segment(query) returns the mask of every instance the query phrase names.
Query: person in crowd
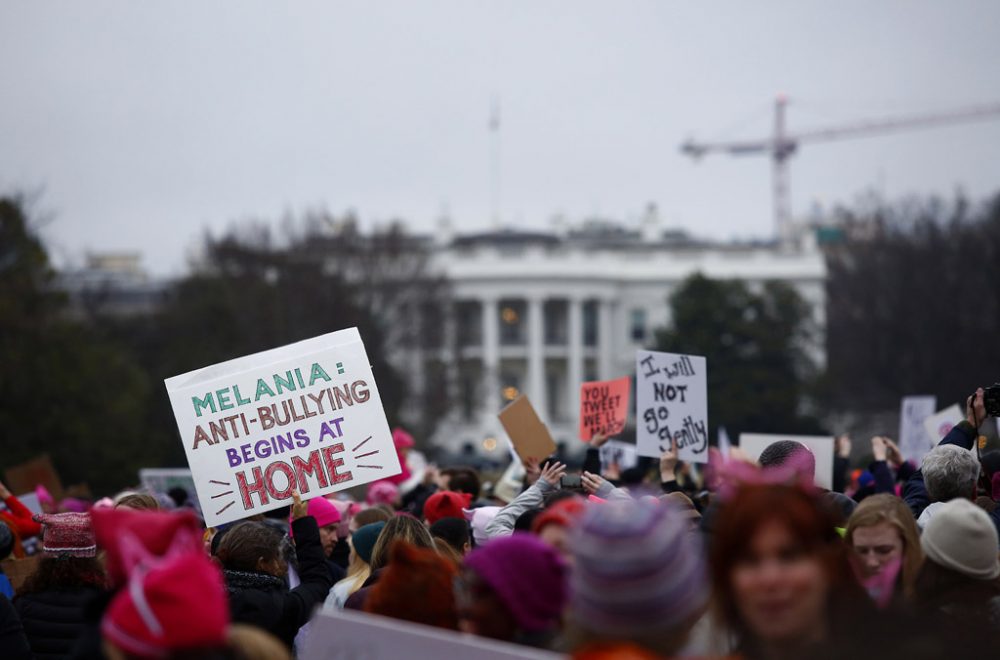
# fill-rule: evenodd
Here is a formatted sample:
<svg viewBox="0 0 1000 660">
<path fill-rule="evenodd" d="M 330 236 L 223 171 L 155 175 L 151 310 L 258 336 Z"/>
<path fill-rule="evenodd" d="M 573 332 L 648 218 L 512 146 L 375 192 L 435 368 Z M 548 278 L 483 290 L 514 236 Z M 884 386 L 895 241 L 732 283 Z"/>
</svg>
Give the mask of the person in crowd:
<svg viewBox="0 0 1000 660">
<path fill-rule="evenodd" d="M 551 506 L 543 510 L 532 522 L 531 529 L 541 540 L 556 550 L 566 561 L 571 562 L 572 558 L 567 538 L 569 529 L 583 513 L 586 502 L 583 498 L 574 496 L 560 500 Z"/>
<path fill-rule="evenodd" d="M 772 468 L 788 467 L 797 470 L 805 479 L 812 481 L 815 477 L 815 470 L 816 460 L 811 450 L 800 442 L 789 440 L 779 440 L 766 447 L 761 453 L 757 461 L 761 468 L 767 469 Z M 855 501 L 842 493 L 834 491 L 824 491 L 821 498 L 832 506 L 838 514 L 838 526 L 843 526 L 853 511 L 856 505 Z"/>
<path fill-rule="evenodd" d="M 22 625 L 14 608 L 6 595 L 0 594 L 0 651 L 5 659 L 14 660 L 31 660 L 33 656 Z"/>
<path fill-rule="evenodd" d="M 6 523 L 0 521 L 0 561 L 7 559 L 12 554 L 15 541 L 14 533 Z M 0 564 L 0 594 L 10 599 L 14 597 L 14 590 L 12 584 Z"/>
<path fill-rule="evenodd" d="M 962 630 L 960 637 L 974 636 L 997 643 L 1000 626 L 1000 564 L 997 551 L 998 543 L 997 532 L 988 514 L 966 498 L 956 498 L 941 505 L 924 529 L 920 541 L 926 559 L 916 579 L 915 592 L 916 604 L 921 611 L 933 613 L 938 618 L 942 629 Z"/>
<path fill-rule="evenodd" d="M 903 498 L 922 528 L 934 515 L 933 504 L 946 502 L 958 498 L 975 500 L 977 496 L 977 485 L 980 467 L 978 461 L 970 452 L 978 437 L 978 428 L 988 419 L 983 398 L 984 390 L 980 388 L 966 402 L 966 418 L 953 427 L 935 448 L 925 456 L 921 467 L 907 481 L 903 490 Z M 1000 531 L 1000 509 L 994 509 L 989 515 L 995 527 Z M 925 515 L 927 508 L 932 510 Z"/>
<path fill-rule="evenodd" d="M 573 558 L 566 638 L 572 651 L 579 653 L 598 646 L 606 650 L 631 642 L 661 657 L 673 657 L 685 646 L 692 626 L 702 617 L 707 607 L 710 592 L 700 537 L 692 532 L 687 517 L 672 504 L 629 499 L 588 506 L 581 519 L 570 529 L 569 542 Z"/>
<path fill-rule="evenodd" d="M 463 510 L 471 506 L 472 496 L 467 493 L 460 493 L 443 490 L 431 495 L 425 502 L 423 508 L 423 516 L 427 525 L 430 526 L 444 518 L 464 519 Z"/>
<path fill-rule="evenodd" d="M 490 524 L 502 508 L 498 506 L 486 506 L 473 509 L 467 509 L 463 510 L 463 514 L 472 531 L 472 541 L 473 547 L 478 547 L 486 544 L 489 539 L 489 534 L 487 530 Z M 530 530 L 530 526 L 525 531 Z"/>
<path fill-rule="evenodd" d="M 739 651 L 744 657 L 773 659 L 806 657 L 838 636 L 850 635 L 853 621 L 871 609 L 866 595 L 854 578 L 847 547 L 836 530 L 837 516 L 808 485 L 744 483 L 719 506 L 709 553 L 714 596 L 719 619 L 736 638 Z"/>
<path fill-rule="evenodd" d="M 430 533 L 434 539 L 444 541 L 457 555 L 461 559 L 471 551 L 471 543 L 469 526 L 464 517 L 460 518 L 446 517 L 437 521 L 430 526 Z"/>
<path fill-rule="evenodd" d="M 418 547 L 398 539 L 391 545 L 389 563 L 380 579 L 372 588 L 363 608 L 367 612 L 445 629 L 458 630 L 458 623 L 453 586 L 458 567 L 432 549 Z"/>
<path fill-rule="evenodd" d="M 6 524 L 14 534 L 13 552 L 16 557 L 21 558 L 25 556 L 21 541 L 40 534 L 41 526 L 33 519 L 33 515 L 16 496 L 11 493 L 4 484 L 0 481 L 0 497 L 7 509 L 0 512 L 0 521 Z"/>
<path fill-rule="evenodd" d="M 230 658 L 227 631 L 230 618 L 223 578 L 218 567 L 200 551 L 190 550 L 182 552 L 173 551 L 162 557 L 130 555 L 128 584 L 114 595 L 101 620 L 104 656 L 110 660 L 126 660 L 134 658 L 187 657 Z"/>
<path fill-rule="evenodd" d="M 367 488 L 366 501 L 369 506 L 386 505 L 393 511 L 401 507 L 401 499 L 398 485 L 388 480 L 381 480 L 370 483 Z"/>
<path fill-rule="evenodd" d="M 511 502 L 499 510 L 486 527 L 486 536 L 491 539 L 512 534 L 517 519 L 528 510 L 542 508 L 547 494 L 553 493 L 559 490 L 561 478 L 566 474 L 567 465 L 557 462 L 550 462 L 543 467 L 538 478 L 534 483 Z"/>
<path fill-rule="evenodd" d="M 372 587 L 378 582 L 383 571 L 390 563 L 390 550 L 394 541 L 403 540 L 417 547 L 426 548 L 433 550 L 435 548 L 433 540 L 425 525 L 413 517 L 401 514 L 394 517 L 386 523 L 379 535 L 372 550 L 370 565 L 372 573 L 362 586 L 345 601 L 344 609 L 362 610 Z"/>
<path fill-rule="evenodd" d="M 361 588 L 371 575 L 371 557 L 374 546 L 386 522 L 382 520 L 363 526 L 353 532 L 349 539 L 351 550 L 350 562 L 346 576 L 332 587 L 324 604 L 324 609 L 342 609 L 350 596 Z M 361 516 L 355 516 L 356 520 Z"/>
<path fill-rule="evenodd" d="M 331 560 L 334 549 L 338 542 L 338 532 L 341 519 L 339 511 L 330 501 L 323 497 L 316 497 L 308 501 L 307 514 L 315 519 L 319 530 L 320 540 L 332 584 L 343 579 L 346 573 L 342 568 Z M 294 531 L 290 524 L 290 535 L 294 539 Z"/>
<path fill-rule="evenodd" d="M 82 635 L 86 624 L 85 609 L 88 602 L 100 593 L 106 584 L 105 570 L 97 558 L 96 540 L 89 513 L 39 514 L 36 518 L 43 528 L 42 557 L 34 573 L 27 578 L 14 602 L 15 607 L 34 655 L 38 659 L 65 657 L 71 652 Z"/>
<path fill-rule="evenodd" d="M 560 630 L 562 613 L 568 596 L 568 566 L 556 551 L 531 534 L 517 533 L 493 539 L 487 545 L 474 549 L 466 559 L 464 568 L 456 585 L 456 599 L 461 630 L 472 634 L 539 647 L 549 647 Z"/>
<path fill-rule="evenodd" d="M 114 508 L 122 508 L 136 510 L 143 510 L 156 511 L 161 509 L 158 501 L 153 495 L 144 492 L 126 491 L 121 493 L 114 498 Z"/>
<path fill-rule="evenodd" d="M 379 506 L 375 506 L 361 510 L 353 516 L 349 524 L 349 529 L 351 534 L 355 533 L 359 528 L 378 522 L 387 522 L 394 516 L 387 508 Z"/>
<path fill-rule="evenodd" d="M 315 518 L 308 515 L 308 503 L 301 501 L 298 492 L 293 492 L 292 523 L 300 584 L 289 591 L 284 580 L 288 568 L 281 554 L 281 536 L 272 527 L 260 522 L 242 522 L 227 531 L 219 544 L 217 558 L 222 565 L 233 620 L 258 626 L 273 633 L 290 648 L 299 629 L 308 621 L 314 607 L 324 601 L 332 585 L 325 559 Z"/>
<path fill-rule="evenodd" d="M 362 505 L 351 500 L 344 500 L 333 497 L 326 498 L 336 508 L 340 516 L 340 522 L 337 527 L 337 540 L 329 559 L 338 566 L 346 573 L 350 559 L 350 551 L 348 541 L 351 531 L 350 523 L 353 517 L 363 509 Z"/>
<path fill-rule="evenodd" d="M 865 498 L 857 507 L 848 522 L 844 539 L 853 549 L 864 576 L 869 593 L 878 601 L 886 602 L 893 594 L 908 600 L 913 598 L 916 579 L 924 560 L 919 531 L 908 507 L 899 497 L 885 493 L 880 493 Z"/>
</svg>

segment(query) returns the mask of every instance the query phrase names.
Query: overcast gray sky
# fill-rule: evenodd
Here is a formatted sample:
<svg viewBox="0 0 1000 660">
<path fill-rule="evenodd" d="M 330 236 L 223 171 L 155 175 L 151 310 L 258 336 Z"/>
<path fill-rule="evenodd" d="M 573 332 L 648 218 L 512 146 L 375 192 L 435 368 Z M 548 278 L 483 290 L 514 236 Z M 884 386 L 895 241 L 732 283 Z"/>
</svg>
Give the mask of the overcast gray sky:
<svg viewBox="0 0 1000 660">
<path fill-rule="evenodd" d="M 752 137 L 769 133 L 774 95 L 789 94 L 791 129 L 1000 101 L 1000 1 L 693 2 L 585 1 L 219 2 L 3 2 L 0 6 L 0 191 L 44 189 L 40 205 L 55 216 L 44 232 L 59 260 L 78 258 L 87 250 L 141 250 L 154 273 L 178 273 L 204 227 L 224 229 L 231 221 L 323 206 L 337 213 L 352 207 L 366 224 L 400 216 L 416 228 L 429 230 L 446 207 L 459 231 L 490 227 L 489 111 L 493 96 L 501 98 L 502 212 L 507 223 L 545 228 L 555 212 L 577 220 L 594 213 L 635 222 L 648 201 L 656 201 L 666 222 L 712 238 L 767 236 L 772 230 L 769 163 L 765 158 L 715 156 L 694 165 L 676 149 L 683 139 Z M 804 147 L 791 164 L 793 211 L 803 215 L 814 204 L 849 203 L 874 186 L 892 199 L 909 193 L 952 195 L 959 186 L 976 199 L 1000 190 L 1000 120 Z"/>
</svg>

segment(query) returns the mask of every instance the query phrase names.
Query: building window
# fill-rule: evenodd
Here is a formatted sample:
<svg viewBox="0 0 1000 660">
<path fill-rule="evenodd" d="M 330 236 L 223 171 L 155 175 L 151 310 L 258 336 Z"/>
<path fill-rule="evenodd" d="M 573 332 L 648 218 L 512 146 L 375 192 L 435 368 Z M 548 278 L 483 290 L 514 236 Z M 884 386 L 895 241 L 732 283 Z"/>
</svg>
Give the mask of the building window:
<svg viewBox="0 0 1000 660">
<path fill-rule="evenodd" d="M 583 344 L 586 346 L 596 346 L 598 342 L 598 301 L 587 301 L 582 305 L 583 335 Z"/>
<path fill-rule="evenodd" d="M 499 316 L 500 330 L 500 345 L 526 345 L 526 305 L 524 301 L 505 300 L 500 302 Z"/>
<path fill-rule="evenodd" d="M 563 394 L 562 388 L 563 374 L 550 372 L 546 374 L 546 393 L 549 410 L 549 418 L 554 421 L 563 421 L 564 419 L 562 400 Z"/>
<path fill-rule="evenodd" d="M 476 301 L 461 301 L 455 304 L 455 316 L 458 345 L 462 347 L 474 347 L 482 345 L 482 304 Z"/>
<path fill-rule="evenodd" d="M 637 308 L 631 311 L 630 322 L 630 336 L 634 342 L 643 343 L 646 339 L 646 335 L 647 317 L 645 309 Z"/>
<path fill-rule="evenodd" d="M 543 312 L 545 344 L 548 345 L 563 346 L 567 344 L 568 332 L 568 305 L 566 301 L 549 300 L 544 303 Z"/>
</svg>

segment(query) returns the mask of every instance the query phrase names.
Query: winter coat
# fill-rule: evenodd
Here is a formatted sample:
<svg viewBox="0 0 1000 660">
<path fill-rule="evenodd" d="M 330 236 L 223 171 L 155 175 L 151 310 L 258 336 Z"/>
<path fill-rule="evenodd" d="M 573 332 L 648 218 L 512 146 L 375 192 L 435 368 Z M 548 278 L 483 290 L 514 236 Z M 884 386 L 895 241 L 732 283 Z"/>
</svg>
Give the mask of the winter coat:
<svg viewBox="0 0 1000 660">
<path fill-rule="evenodd" d="M 0 657 L 11 660 L 29 660 L 32 656 L 24 630 L 15 610 L 8 599 L 0 594 Z"/>
<path fill-rule="evenodd" d="M 39 660 L 50 658 L 63 658 L 70 654 L 83 634 L 86 625 L 85 606 L 101 591 L 92 587 L 78 587 L 69 589 L 52 589 L 46 591 L 22 594 L 14 600 L 14 605 L 23 626 L 33 654 Z"/>
<path fill-rule="evenodd" d="M 234 622 L 250 624 L 271 632 L 291 649 L 298 630 L 309 620 L 315 607 L 322 604 L 333 584 L 320 541 L 318 526 L 314 517 L 308 516 L 293 521 L 292 526 L 296 547 L 300 584 L 290 591 L 282 579 L 264 573 L 223 570 L 229 600 L 231 615 Z"/>
</svg>

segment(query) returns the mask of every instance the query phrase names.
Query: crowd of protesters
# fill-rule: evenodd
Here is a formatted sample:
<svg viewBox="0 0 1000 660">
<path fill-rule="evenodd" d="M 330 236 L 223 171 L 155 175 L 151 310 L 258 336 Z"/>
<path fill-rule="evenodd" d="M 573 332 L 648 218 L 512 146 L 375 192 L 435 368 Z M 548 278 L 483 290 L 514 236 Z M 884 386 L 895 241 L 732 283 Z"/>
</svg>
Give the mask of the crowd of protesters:
<svg viewBox="0 0 1000 660">
<path fill-rule="evenodd" d="M 601 435 L 589 442 L 578 486 L 566 487 L 567 464 L 553 460 L 526 460 L 520 492 L 503 494 L 469 466 L 412 470 L 369 485 L 357 502 L 340 493 L 303 501 L 245 520 L 208 530 L 182 496 L 129 492 L 86 506 L 42 501 L 48 512 L 33 515 L 2 485 L 0 556 L 21 558 L 36 536 L 41 556 L 28 577 L 16 586 L 0 574 L 0 658 L 294 658 L 328 620 L 321 613 L 352 610 L 550 651 L 576 658 L 989 658 L 1000 645 L 1000 456 L 978 452 L 979 426 L 987 420 L 982 389 L 967 401 L 967 416 L 917 465 L 907 464 L 890 438 L 872 438 L 872 464 L 850 473 L 850 439 L 838 438 L 833 492 L 815 487 L 816 457 L 801 443 L 779 440 L 750 462 L 735 448 L 727 458 L 716 452 L 701 473 L 678 461 L 676 446 L 664 447 L 659 464 L 621 470 L 600 463 Z M 414 439 L 397 429 L 394 440 L 404 466 Z"/>
</svg>

